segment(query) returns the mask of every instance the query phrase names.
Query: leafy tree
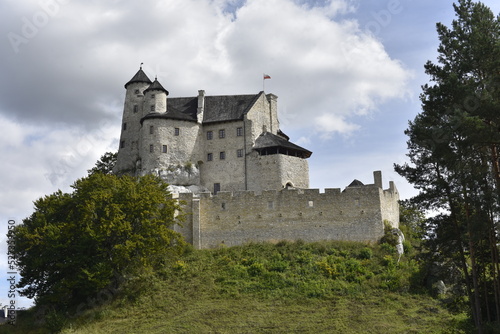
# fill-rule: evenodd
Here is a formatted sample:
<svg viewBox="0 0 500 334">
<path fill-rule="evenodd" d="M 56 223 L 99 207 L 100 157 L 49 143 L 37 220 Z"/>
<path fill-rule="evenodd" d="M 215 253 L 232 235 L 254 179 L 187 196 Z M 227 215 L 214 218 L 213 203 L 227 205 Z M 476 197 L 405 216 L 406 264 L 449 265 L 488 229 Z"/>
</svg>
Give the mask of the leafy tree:
<svg viewBox="0 0 500 334">
<path fill-rule="evenodd" d="M 113 153 L 109 152 L 106 152 L 96 163 L 94 167 L 88 171 L 89 174 L 93 174 L 99 172 L 105 174 L 111 174 L 113 173 L 113 169 L 116 163 L 117 157 L 117 152 Z"/>
<path fill-rule="evenodd" d="M 454 7 L 457 17 L 452 23 L 451 29 L 440 23 L 436 24 L 440 41 L 438 63 L 427 62 L 425 66 L 426 73 L 430 76 L 432 84 L 424 84 L 421 98 L 423 111 L 411 122 L 405 133 L 409 136 L 408 147 L 411 164 L 395 165 L 396 171 L 422 191 L 412 201 L 426 209 L 439 210 L 439 214 L 428 220 L 430 243 L 436 251 L 455 262 L 462 272 L 470 303 L 470 310 L 476 327 L 481 333 L 484 321 L 498 321 L 500 317 L 500 270 L 498 252 L 499 237 L 498 220 L 499 216 L 500 174 L 497 151 L 500 144 L 500 20 L 493 15 L 490 9 L 480 3 L 475 3 L 470 0 L 460 0 Z"/>
<path fill-rule="evenodd" d="M 422 240 L 425 236 L 426 222 L 424 211 L 419 210 L 418 206 L 412 203 L 408 200 L 404 200 L 400 202 L 399 210 L 400 208 L 400 228 L 403 232 L 406 238 L 418 240 Z"/>
<path fill-rule="evenodd" d="M 35 212 L 14 229 L 15 254 L 22 277 L 18 284 L 24 295 L 31 298 L 36 297 L 38 302 L 49 304 L 54 303 L 62 307 L 74 306 L 110 286 L 116 287 L 120 281 L 150 268 L 154 269 L 179 251 L 183 243 L 182 237 L 171 229 L 176 220 L 175 213 L 179 208 L 175 201 L 171 198 L 166 184 L 157 177 L 149 176 L 138 178 L 97 173 L 76 181 L 71 187 L 75 190 L 71 193 L 55 192 L 34 202 Z"/>
</svg>

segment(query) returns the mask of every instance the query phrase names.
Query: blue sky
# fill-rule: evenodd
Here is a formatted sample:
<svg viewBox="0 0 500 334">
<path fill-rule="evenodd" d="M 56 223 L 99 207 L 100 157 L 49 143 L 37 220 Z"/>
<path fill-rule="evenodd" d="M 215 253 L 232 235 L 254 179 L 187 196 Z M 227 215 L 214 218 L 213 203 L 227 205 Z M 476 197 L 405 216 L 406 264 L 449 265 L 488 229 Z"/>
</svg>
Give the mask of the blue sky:
<svg viewBox="0 0 500 334">
<path fill-rule="evenodd" d="M 393 171 L 393 164 L 406 162 L 406 139 L 403 133 L 408 123 L 420 110 L 419 94 L 421 85 L 428 81 L 422 67 L 427 60 L 436 61 L 438 41 L 434 26 L 438 21 L 450 26 L 454 13 L 451 0 L 317 0 L 196 0 L 146 1 L 118 0 L 104 2 L 95 0 L 5 0 L 0 3 L 0 74 L 0 151 L 3 162 L 0 166 L 0 303 L 7 304 L 6 229 L 9 218 L 19 223 L 33 211 L 33 200 L 60 189 L 68 192 L 70 183 L 85 174 L 105 151 L 117 151 L 124 94 L 123 86 L 137 71 L 141 62 L 150 78 L 157 77 L 172 96 L 194 96 L 200 88 L 209 95 L 252 94 L 262 90 L 262 74 L 267 73 L 273 78 L 265 82 L 265 92 L 278 95 L 278 108 L 282 129 L 292 141 L 314 152 L 309 160 L 311 188 L 343 188 L 355 179 L 371 184 L 373 170 L 382 170 L 385 188 L 389 181 L 395 181 L 403 199 L 415 195 L 416 191 Z M 500 11 L 500 5 L 496 0 L 483 1 L 497 15 Z M 17 305 L 28 306 L 30 302 L 20 298 Z"/>
</svg>

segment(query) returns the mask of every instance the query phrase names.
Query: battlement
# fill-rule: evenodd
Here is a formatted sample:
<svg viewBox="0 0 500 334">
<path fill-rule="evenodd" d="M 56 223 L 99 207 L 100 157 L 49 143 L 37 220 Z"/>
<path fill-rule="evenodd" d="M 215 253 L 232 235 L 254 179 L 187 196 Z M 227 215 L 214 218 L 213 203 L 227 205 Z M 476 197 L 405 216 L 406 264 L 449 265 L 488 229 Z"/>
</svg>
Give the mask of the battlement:
<svg viewBox="0 0 500 334">
<path fill-rule="evenodd" d="M 262 197 L 267 199 L 267 198 L 279 196 L 297 196 L 321 198 L 327 198 L 332 197 L 337 199 L 340 196 L 350 196 L 350 194 L 359 193 L 359 191 L 365 192 L 369 191 L 369 189 L 373 191 L 382 190 L 385 196 L 393 196 L 398 194 L 398 192 L 393 181 L 390 181 L 387 189 L 381 189 L 381 181 L 379 187 L 376 183 L 358 186 L 352 186 L 346 187 L 342 192 L 341 188 L 325 188 L 323 192 L 315 188 L 310 189 L 292 188 L 287 188 L 279 190 L 272 190 L 254 191 L 250 190 L 246 191 L 220 191 L 216 194 L 209 192 L 202 192 L 197 194 L 189 193 L 179 193 L 178 196 L 180 200 L 188 200 L 192 198 L 208 199 L 209 198 L 221 198 L 230 200 L 234 198 Z M 374 174 L 380 172 L 376 171 Z"/>
<path fill-rule="evenodd" d="M 176 197 L 184 203 L 184 211 L 189 214 L 187 226 L 192 226 L 182 233 L 198 248 L 216 247 L 221 244 L 234 245 L 250 241 L 272 241 L 301 239 L 305 241 L 332 240 L 348 240 L 370 242 L 376 242 L 383 234 L 385 220 L 395 227 L 399 224 L 398 193 L 393 183 L 385 190 L 375 184 L 347 186 L 343 191 L 339 188 L 327 188 L 323 193 L 318 189 L 300 189 L 266 190 L 261 192 L 245 191 L 194 194 L 190 193 L 181 193 Z"/>
</svg>

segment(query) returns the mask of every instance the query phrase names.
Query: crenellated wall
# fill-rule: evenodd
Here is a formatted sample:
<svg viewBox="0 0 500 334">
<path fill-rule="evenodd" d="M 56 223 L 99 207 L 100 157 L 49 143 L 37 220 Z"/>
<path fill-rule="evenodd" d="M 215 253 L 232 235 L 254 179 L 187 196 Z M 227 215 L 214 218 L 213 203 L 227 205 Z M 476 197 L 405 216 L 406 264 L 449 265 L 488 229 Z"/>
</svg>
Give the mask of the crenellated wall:
<svg viewBox="0 0 500 334">
<path fill-rule="evenodd" d="M 167 98 L 168 93 L 157 80 L 151 82 L 141 68 L 131 80 L 125 84 L 126 91 L 119 148 L 115 172 L 135 175 L 156 174 L 172 185 L 209 190 L 218 194 L 202 193 L 197 195 L 190 193 L 172 194 L 181 202 L 186 222 L 174 228 L 197 248 L 209 248 L 223 245 L 236 245 L 248 242 L 291 240 L 317 241 L 322 240 L 345 240 L 375 242 L 384 234 L 384 220 L 396 228 L 399 224 L 399 194 L 392 181 L 387 189 L 383 190 L 381 171 L 374 172 L 374 184 L 366 185 L 357 182 L 343 190 L 326 188 L 324 194 L 315 189 L 309 189 L 309 172 L 307 160 L 311 152 L 292 143 L 279 129 L 277 95 L 261 92 L 255 95 L 227 96 L 206 96 L 202 89 L 195 98 Z"/>
<path fill-rule="evenodd" d="M 233 192 L 220 192 L 216 195 L 203 193 L 196 197 L 191 194 L 179 194 L 179 199 L 184 202 L 184 212 L 188 214 L 183 227 L 177 229 L 197 248 L 210 248 L 222 245 L 231 246 L 251 242 L 276 242 L 282 240 L 303 240 L 308 242 L 324 240 L 343 240 L 369 242 L 377 242 L 384 234 L 384 220 L 388 221 L 392 226 L 397 227 L 399 222 L 399 211 L 395 210 L 398 204 L 399 195 L 392 182 L 390 188 L 385 190 L 375 184 L 356 187 L 349 187 L 342 191 L 338 189 L 325 189 L 325 193 L 320 193 L 318 189 L 291 189 L 264 191 L 259 195 L 251 191 Z"/>
</svg>

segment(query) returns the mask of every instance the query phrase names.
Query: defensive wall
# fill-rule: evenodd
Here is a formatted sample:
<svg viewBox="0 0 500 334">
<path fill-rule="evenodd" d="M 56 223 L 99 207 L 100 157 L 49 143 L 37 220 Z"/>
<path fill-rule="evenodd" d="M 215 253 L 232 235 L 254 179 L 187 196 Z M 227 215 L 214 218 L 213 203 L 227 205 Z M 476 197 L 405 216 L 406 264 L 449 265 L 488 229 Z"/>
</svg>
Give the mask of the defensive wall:
<svg viewBox="0 0 500 334">
<path fill-rule="evenodd" d="M 288 189 L 257 192 L 250 191 L 209 193 L 194 195 L 190 193 L 183 193 L 176 195 L 181 202 L 186 219 L 182 227 L 176 225 L 175 229 L 183 235 L 197 249 L 217 247 L 223 245 L 230 246 L 253 242 L 277 242 L 281 240 L 302 240 L 308 242 L 327 240 L 339 240 L 369 242 L 377 242 L 384 234 L 384 221 L 388 222 L 394 227 L 399 227 L 398 191 L 392 181 L 387 189 L 383 190 L 381 173 L 377 171 L 374 174 L 375 184 L 350 186 L 343 190 L 339 188 L 327 189 L 322 193 L 317 189 Z"/>
</svg>

